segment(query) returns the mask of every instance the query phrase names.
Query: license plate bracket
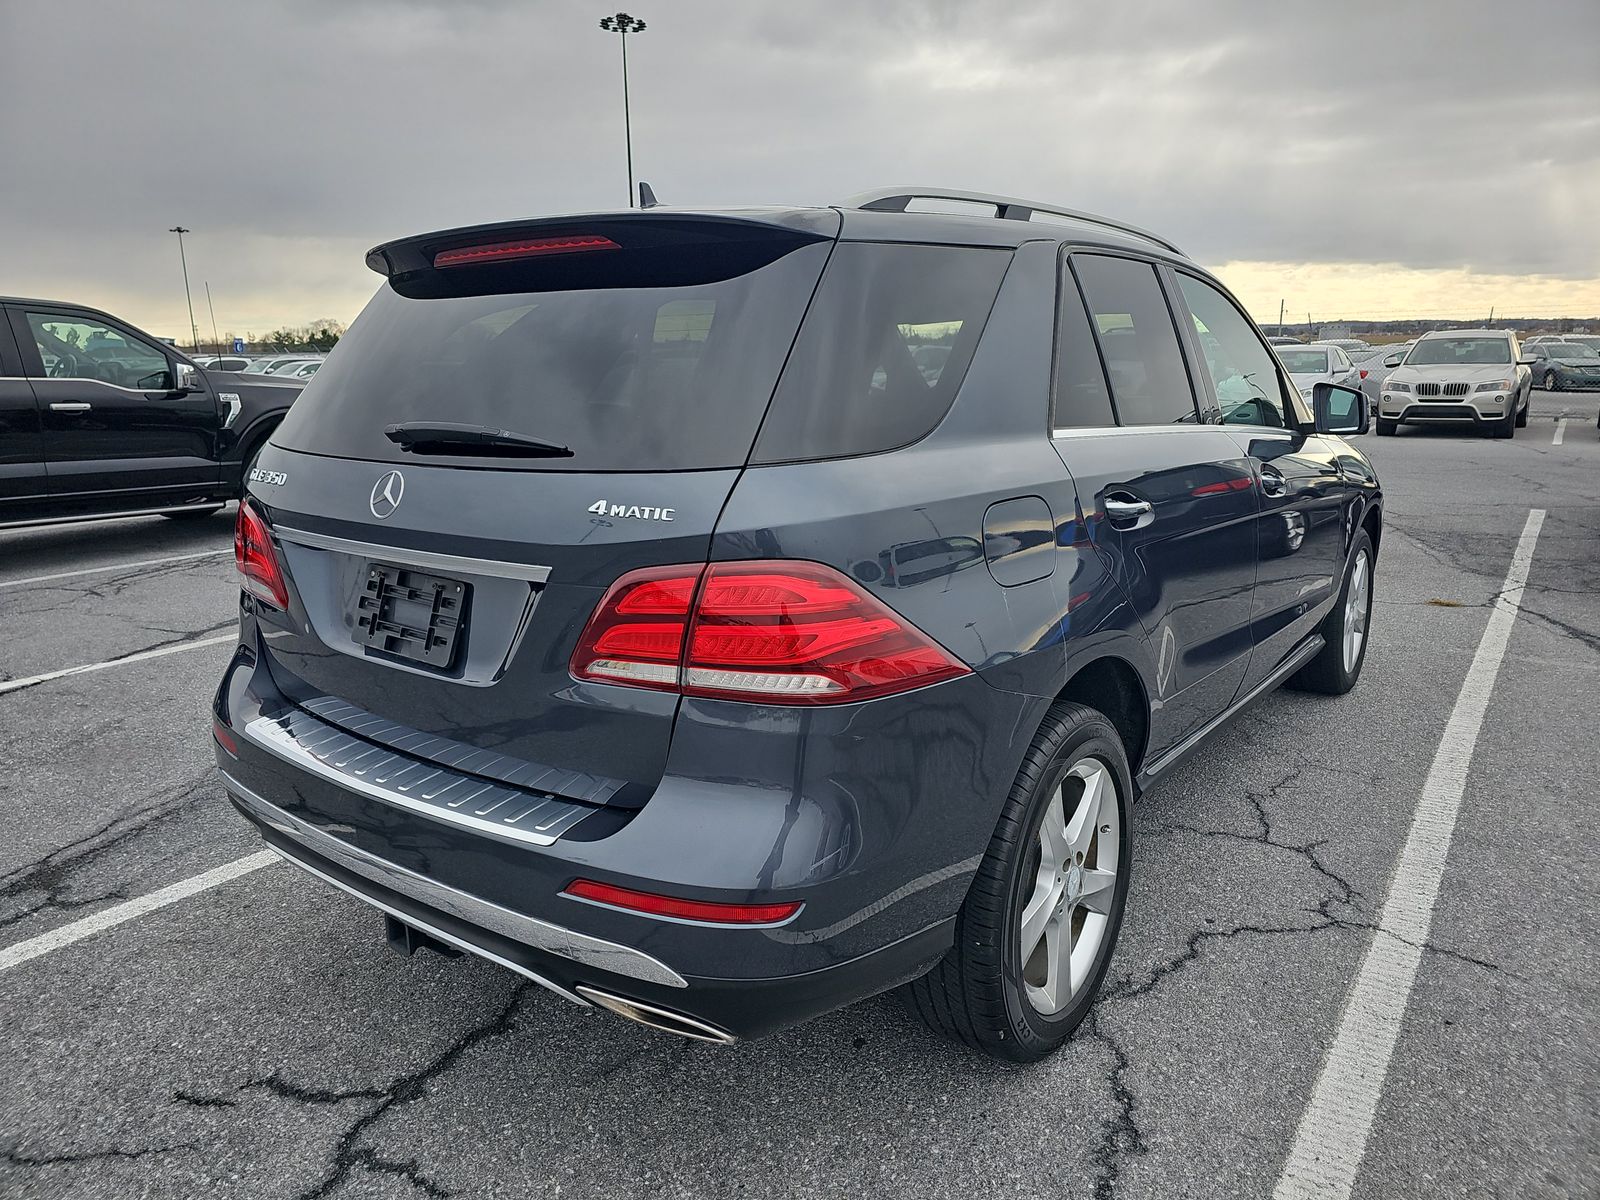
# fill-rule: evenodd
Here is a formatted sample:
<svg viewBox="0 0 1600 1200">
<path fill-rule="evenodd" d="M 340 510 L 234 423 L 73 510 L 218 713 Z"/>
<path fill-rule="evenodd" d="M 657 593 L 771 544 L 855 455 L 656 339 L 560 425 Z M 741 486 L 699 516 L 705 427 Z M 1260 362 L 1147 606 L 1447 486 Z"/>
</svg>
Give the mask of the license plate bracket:
<svg viewBox="0 0 1600 1200">
<path fill-rule="evenodd" d="M 447 671 L 452 667 L 463 630 L 470 591 L 465 583 L 404 567 L 368 562 L 363 588 L 356 598 L 353 633 L 357 642 L 393 657 Z"/>
</svg>

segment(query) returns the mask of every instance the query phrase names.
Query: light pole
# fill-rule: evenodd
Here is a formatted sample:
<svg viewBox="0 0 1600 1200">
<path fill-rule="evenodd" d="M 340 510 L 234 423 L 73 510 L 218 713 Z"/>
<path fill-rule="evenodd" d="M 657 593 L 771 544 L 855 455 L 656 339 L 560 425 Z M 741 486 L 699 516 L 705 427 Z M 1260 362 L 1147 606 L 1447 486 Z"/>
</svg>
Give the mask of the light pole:
<svg viewBox="0 0 1600 1200">
<path fill-rule="evenodd" d="M 180 225 L 171 228 L 168 232 L 173 232 L 178 235 L 180 251 L 180 261 L 182 265 L 186 296 L 191 323 L 192 345 L 195 353 L 199 353 L 198 346 L 198 331 L 195 321 L 190 291 L 183 245 L 183 235 L 193 231 Z"/>
<path fill-rule="evenodd" d="M 601 19 L 599 26 L 605 31 L 619 33 L 622 44 L 622 67 L 624 94 L 625 131 L 627 158 L 629 207 L 635 206 L 633 168 L 631 150 L 631 120 L 628 85 L 626 39 L 629 34 L 638 34 L 645 30 L 646 23 L 623 11 Z"/>
</svg>

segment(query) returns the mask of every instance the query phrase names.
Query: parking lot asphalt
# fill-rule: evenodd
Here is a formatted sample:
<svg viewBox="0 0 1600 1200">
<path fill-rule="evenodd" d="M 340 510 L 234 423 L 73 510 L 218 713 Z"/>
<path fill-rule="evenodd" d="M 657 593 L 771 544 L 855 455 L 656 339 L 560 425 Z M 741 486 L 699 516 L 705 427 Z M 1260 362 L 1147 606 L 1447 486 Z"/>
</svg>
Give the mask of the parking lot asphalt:
<svg viewBox="0 0 1600 1200">
<path fill-rule="evenodd" d="M 1137 806 L 1129 913 L 1105 992 L 1091 1020 L 1058 1056 L 1030 1068 L 1002 1067 L 928 1034 L 892 995 L 760 1041 L 722 1048 L 682 1042 L 568 1004 L 483 961 L 392 954 L 374 912 L 277 863 L 13 965 L 0 965 L 0 1195 L 9 1197 L 820 1196 L 1234 1197 L 1272 1195 L 1337 1032 L 1431 767 L 1532 508 L 1544 511 L 1526 588 L 1475 746 L 1429 935 L 1352 1194 L 1361 1198 L 1600 1195 L 1600 888 L 1593 797 L 1600 784 L 1600 396 L 1535 393 L 1531 423 L 1511 443 L 1432 428 L 1362 439 L 1389 497 L 1369 655 L 1361 684 L 1342 699 L 1279 692 L 1235 722 Z M 0 954 L 261 849 L 227 805 L 212 766 L 206 711 L 234 619 L 230 511 L 193 523 L 135 520 L 0 533 Z M 96 670 L 15 685 L 79 665 Z"/>
</svg>

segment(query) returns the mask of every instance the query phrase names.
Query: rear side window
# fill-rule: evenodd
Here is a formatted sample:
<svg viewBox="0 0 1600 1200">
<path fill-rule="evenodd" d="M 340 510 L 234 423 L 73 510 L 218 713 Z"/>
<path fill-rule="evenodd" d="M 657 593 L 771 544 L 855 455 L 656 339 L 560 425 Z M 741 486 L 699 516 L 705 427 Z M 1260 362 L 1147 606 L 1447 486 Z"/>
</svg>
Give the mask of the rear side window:
<svg viewBox="0 0 1600 1200">
<path fill-rule="evenodd" d="M 1012 253 L 1007 249 L 841 242 L 835 250 L 797 340 L 756 446 L 755 461 L 769 463 L 871 454 L 910 444 L 929 433 L 947 413 L 966 371 Z"/>
<path fill-rule="evenodd" d="M 515 285 L 517 267 L 495 278 L 492 293 L 429 295 L 420 284 L 402 296 L 391 283 L 382 287 L 295 403 L 272 440 L 285 448 L 338 457 L 391 462 L 440 461 L 534 471 L 652 471 L 735 467 L 744 463 L 828 254 L 828 242 L 795 248 L 734 276 L 695 283 L 689 253 L 613 251 L 593 266 L 573 260 L 527 266 L 526 291 Z M 434 459 L 403 450 L 383 435 L 387 424 L 415 421 L 472 424 L 511 431 L 567 446 L 573 454 L 554 458 Z M 672 286 L 661 285 L 663 258 L 675 266 Z"/>
<path fill-rule="evenodd" d="M 1083 290 L 1107 369 L 1120 423 L 1126 426 L 1196 421 L 1194 398 L 1172 317 L 1154 267 L 1148 263 L 1104 255 L 1076 254 L 1070 260 Z"/>
<path fill-rule="evenodd" d="M 1109 391 L 1095 340 L 1078 286 L 1070 270 L 1064 270 L 1060 285 L 1061 296 L 1056 351 L 1056 369 L 1052 428 L 1057 429 L 1114 426 L 1116 422 Z"/>
</svg>

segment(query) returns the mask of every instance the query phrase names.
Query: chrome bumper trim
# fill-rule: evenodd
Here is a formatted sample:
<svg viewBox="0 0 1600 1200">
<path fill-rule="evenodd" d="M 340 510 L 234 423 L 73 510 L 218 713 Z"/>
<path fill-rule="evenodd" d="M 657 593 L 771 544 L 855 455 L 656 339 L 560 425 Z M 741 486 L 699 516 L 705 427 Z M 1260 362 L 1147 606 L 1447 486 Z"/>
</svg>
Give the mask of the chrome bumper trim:
<svg viewBox="0 0 1600 1200">
<path fill-rule="evenodd" d="M 548 578 L 552 569 L 548 566 L 454 555 L 405 547 L 372 543 L 317 533 L 279 524 L 273 530 L 281 540 L 315 549 L 352 554 L 386 563 L 394 563 L 422 569 L 520 580 L 542 585 Z"/>
<path fill-rule="evenodd" d="M 521 845 L 548 846 L 596 810 L 549 795 L 516 788 L 449 768 L 440 762 L 416 758 L 352 735 L 301 710 L 291 709 L 276 716 L 260 716 L 249 722 L 242 731 L 247 741 L 309 773 L 368 798 L 494 839 Z M 429 748 L 425 734 L 422 741 L 418 750 Z"/>
<path fill-rule="evenodd" d="M 395 892 L 520 944 L 616 975 L 676 988 L 688 987 L 687 981 L 669 966 L 639 950 L 594 937 L 514 911 L 429 878 L 342 841 L 264 799 L 223 771 L 226 788 L 248 815 L 297 844 L 343 868 Z M 555 988 L 523 967 L 507 962 L 487 950 L 423 925 L 409 915 L 389 910 L 380 902 L 286 855 L 302 867 L 407 923 Z M 558 987 L 570 999 L 578 998 Z"/>
</svg>

